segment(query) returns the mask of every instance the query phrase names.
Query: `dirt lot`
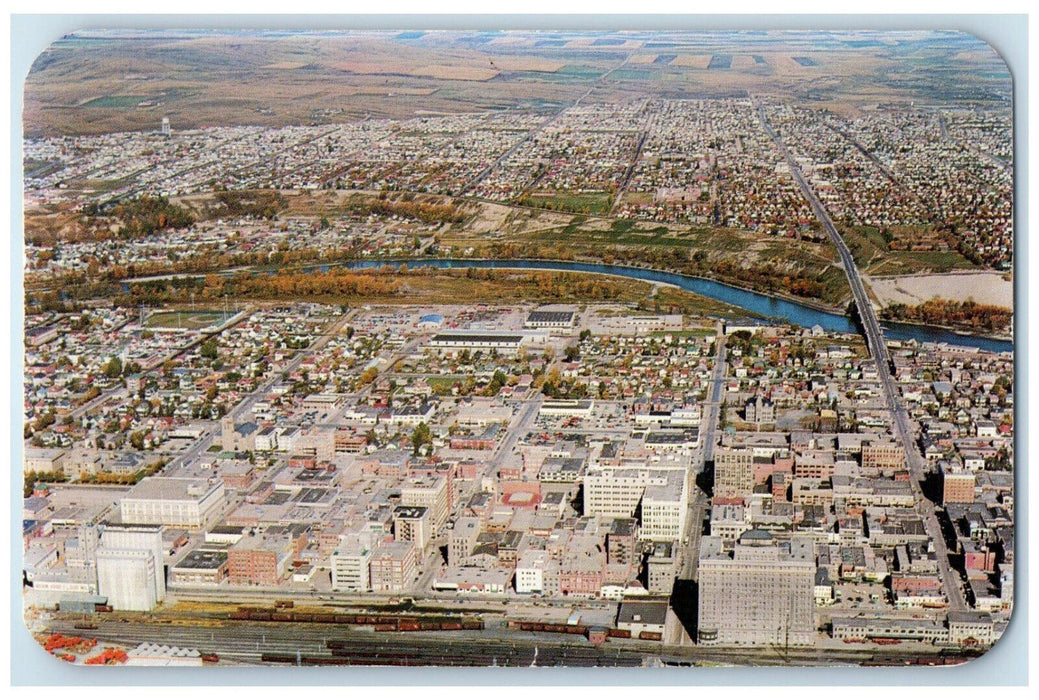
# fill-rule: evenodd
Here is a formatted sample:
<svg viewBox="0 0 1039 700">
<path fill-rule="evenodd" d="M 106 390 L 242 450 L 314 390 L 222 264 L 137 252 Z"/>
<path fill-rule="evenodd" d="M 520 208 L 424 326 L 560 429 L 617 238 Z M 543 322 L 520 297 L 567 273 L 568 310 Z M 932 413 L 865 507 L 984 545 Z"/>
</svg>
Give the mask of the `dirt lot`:
<svg viewBox="0 0 1039 700">
<path fill-rule="evenodd" d="M 995 272 L 972 272 L 905 276 L 888 278 L 868 278 L 868 284 L 880 302 L 885 306 L 895 303 L 914 305 L 927 301 L 935 297 L 960 301 L 971 299 L 980 304 L 988 304 L 1009 308 L 1013 308 L 1013 282 L 1003 278 L 1005 273 Z"/>
</svg>

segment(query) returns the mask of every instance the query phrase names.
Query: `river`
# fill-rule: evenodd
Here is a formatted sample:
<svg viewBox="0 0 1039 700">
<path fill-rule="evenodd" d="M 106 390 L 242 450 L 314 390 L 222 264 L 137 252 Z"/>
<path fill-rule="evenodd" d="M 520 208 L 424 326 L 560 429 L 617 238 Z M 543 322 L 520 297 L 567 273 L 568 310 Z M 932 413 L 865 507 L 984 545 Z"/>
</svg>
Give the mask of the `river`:
<svg viewBox="0 0 1039 700">
<path fill-rule="evenodd" d="M 338 265 L 352 269 L 369 269 L 389 265 L 394 266 L 404 264 L 410 268 L 429 267 L 444 269 L 462 269 L 467 268 L 565 271 L 604 274 L 667 284 L 744 309 L 760 316 L 781 319 L 808 328 L 817 325 L 828 331 L 859 333 L 849 317 L 827 312 L 794 302 L 739 288 L 711 280 L 657 270 L 617 265 L 570 261 L 433 259 L 352 261 Z M 923 325 L 883 322 L 884 337 L 889 340 L 911 340 L 972 347 L 995 352 L 1013 352 L 1013 342 L 979 336 L 962 335 L 946 329 Z M 322 265 L 311 269 L 328 270 L 330 266 Z"/>
</svg>

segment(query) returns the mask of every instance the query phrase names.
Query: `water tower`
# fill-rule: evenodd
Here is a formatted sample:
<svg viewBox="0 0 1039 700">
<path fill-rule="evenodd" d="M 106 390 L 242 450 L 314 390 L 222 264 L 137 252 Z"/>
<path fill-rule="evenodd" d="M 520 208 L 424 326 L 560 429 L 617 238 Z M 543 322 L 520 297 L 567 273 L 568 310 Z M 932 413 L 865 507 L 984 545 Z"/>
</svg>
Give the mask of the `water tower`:
<svg viewBox="0 0 1039 700">
<path fill-rule="evenodd" d="M 162 119 L 161 132 L 163 136 L 169 138 L 171 135 L 170 122 L 168 117 L 163 117 Z"/>
</svg>

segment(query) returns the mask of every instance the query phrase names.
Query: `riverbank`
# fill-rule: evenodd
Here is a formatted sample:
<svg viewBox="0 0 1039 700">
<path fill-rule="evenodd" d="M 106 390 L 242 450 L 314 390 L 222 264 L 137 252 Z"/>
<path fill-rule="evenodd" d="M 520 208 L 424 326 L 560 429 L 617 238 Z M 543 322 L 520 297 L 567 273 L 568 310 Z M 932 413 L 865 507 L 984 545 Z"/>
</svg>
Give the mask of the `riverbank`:
<svg viewBox="0 0 1039 700">
<path fill-rule="evenodd" d="M 575 261 L 520 259 L 508 260 L 477 258 L 468 259 L 415 258 L 391 260 L 370 260 L 336 263 L 355 269 L 369 269 L 387 265 L 424 266 L 446 268 L 537 269 L 618 275 L 646 281 L 667 283 L 698 294 L 716 299 L 765 317 L 777 318 L 808 328 L 819 324 L 824 330 L 855 334 L 859 332 L 851 318 L 839 312 L 750 290 L 743 289 L 718 281 L 650 268 Z M 950 329 L 897 322 L 884 322 L 885 337 L 891 340 L 912 340 L 980 348 L 995 352 L 1013 351 L 1013 343 L 1007 340 L 983 336 L 963 335 Z M 307 269 L 320 269 L 321 266 L 312 266 Z"/>
<path fill-rule="evenodd" d="M 400 258 L 386 259 L 346 260 L 324 263 L 302 265 L 294 269 L 301 271 L 326 271 L 334 267 L 353 269 L 370 269 L 386 266 L 430 267 L 450 269 L 506 269 L 584 272 L 625 277 L 655 283 L 664 283 L 719 301 L 761 317 L 779 319 L 806 328 L 818 325 L 828 331 L 856 334 L 859 332 L 851 318 L 842 310 L 797 299 L 744 289 L 720 281 L 646 267 L 563 260 L 462 258 Z M 1013 351 L 1013 343 L 1004 338 L 962 334 L 951 329 L 891 321 L 884 324 L 886 338 L 890 340 L 912 340 L 979 348 L 994 352 Z M 252 268 L 252 274 L 272 274 L 277 268 L 262 267 Z M 150 279 L 205 277 L 201 274 L 179 275 L 171 274 Z M 122 285 L 126 292 L 133 280 L 123 280 Z"/>
<path fill-rule="evenodd" d="M 963 338 L 976 338 L 982 340 L 986 340 L 1013 344 L 1015 337 L 1011 334 L 978 334 L 971 332 L 971 329 L 958 327 L 951 325 L 929 324 L 917 321 L 907 320 L 899 320 L 897 321 L 886 319 L 881 316 L 878 319 L 882 326 L 886 328 L 893 324 L 900 326 L 911 327 L 917 327 L 921 329 L 937 329 L 954 334 Z"/>
<path fill-rule="evenodd" d="M 363 260 L 343 261 L 343 265 L 355 262 L 372 263 L 371 267 L 377 267 L 383 264 L 392 266 L 426 264 L 430 261 L 444 261 L 453 263 L 457 266 L 463 266 L 467 262 L 478 263 L 502 263 L 494 266 L 500 269 L 510 269 L 508 263 L 515 262 L 523 265 L 514 269 L 528 269 L 527 264 L 544 263 L 554 265 L 578 264 L 636 271 L 642 270 L 678 276 L 725 286 L 738 291 L 746 292 L 810 308 L 818 312 L 836 315 L 845 315 L 848 307 L 830 305 L 821 301 L 775 291 L 767 291 L 741 286 L 721 278 L 658 269 L 653 267 L 599 262 L 591 258 L 575 258 L 571 260 L 544 258 L 519 258 L 513 259 L 491 258 L 430 258 L 367 258 Z M 595 270 L 584 270 L 592 274 L 604 274 L 631 278 L 625 273 L 612 273 Z M 309 270 L 327 267 L 328 263 L 302 265 L 300 269 Z M 660 283 L 681 288 L 681 285 L 661 281 Z M 576 273 L 583 270 L 568 270 Z"/>
<path fill-rule="evenodd" d="M 1006 273 L 995 271 L 972 271 L 897 276 L 893 277 L 871 277 L 863 275 L 865 281 L 883 307 L 898 304 L 914 306 L 936 298 L 960 302 L 972 300 L 978 304 L 997 306 L 1012 310 L 1014 299 L 1014 282 L 1005 278 Z"/>
</svg>

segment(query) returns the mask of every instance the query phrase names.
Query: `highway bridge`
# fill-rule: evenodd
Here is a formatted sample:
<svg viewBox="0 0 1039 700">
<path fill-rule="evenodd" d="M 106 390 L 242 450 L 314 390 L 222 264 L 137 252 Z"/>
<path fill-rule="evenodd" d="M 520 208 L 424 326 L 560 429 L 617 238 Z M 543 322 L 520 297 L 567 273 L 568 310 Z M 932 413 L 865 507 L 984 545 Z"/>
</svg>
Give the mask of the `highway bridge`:
<svg viewBox="0 0 1039 700">
<path fill-rule="evenodd" d="M 929 467 L 918 449 L 907 413 L 891 373 L 890 358 L 876 314 L 863 284 L 854 257 L 835 226 L 827 211 L 801 172 L 799 166 L 778 135 L 769 124 L 762 105 L 758 105 L 759 118 L 764 129 L 776 144 L 786 160 L 791 173 L 837 250 L 852 292 L 857 312 L 870 354 L 875 360 L 880 383 L 892 415 L 895 438 L 903 445 L 912 479 L 917 511 L 924 521 L 929 535 L 935 547 L 944 589 L 949 601 L 949 609 L 955 611 L 966 610 L 960 576 L 950 565 L 945 540 L 936 516 L 934 505 L 925 499 L 921 486 Z"/>
</svg>

